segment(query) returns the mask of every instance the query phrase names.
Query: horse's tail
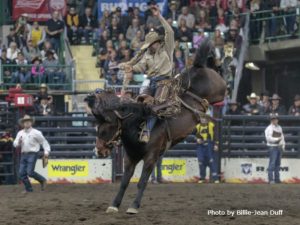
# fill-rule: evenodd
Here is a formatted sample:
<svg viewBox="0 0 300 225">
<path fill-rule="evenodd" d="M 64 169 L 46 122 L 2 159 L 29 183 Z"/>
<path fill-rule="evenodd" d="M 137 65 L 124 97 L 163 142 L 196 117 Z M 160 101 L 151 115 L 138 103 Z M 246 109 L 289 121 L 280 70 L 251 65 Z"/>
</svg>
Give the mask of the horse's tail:
<svg viewBox="0 0 300 225">
<path fill-rule="evenodd" d="M 201 68 L 206 67 L 207 63 L 208 56 L 209 58 L 213 52 L 213 43 L 209 40 L 211 39 L 207 38 L 205 39 L 204 39 L 198 48 L 196 54 L 193 64 L 194 67 Z"/>
</svg>

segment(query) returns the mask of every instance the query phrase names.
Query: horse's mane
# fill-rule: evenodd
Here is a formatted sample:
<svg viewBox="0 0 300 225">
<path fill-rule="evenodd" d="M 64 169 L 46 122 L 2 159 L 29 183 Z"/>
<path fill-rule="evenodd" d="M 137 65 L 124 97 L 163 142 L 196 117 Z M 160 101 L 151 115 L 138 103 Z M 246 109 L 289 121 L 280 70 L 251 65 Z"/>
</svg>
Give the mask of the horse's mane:
<svg viewBox="0 0 300 225">
<path fill-rule="evenodd" d="M 209 38 L 207 38 L 203 40 L 201 44 L 198 48 L 196 52 L 195 58 L 193 64 L 194 67 L 199 68 L 203 68 L 207 67 L 209 57 L 213 57 L 214 51 L 214 49 L 213 44 Z M 210 65 L 209 67 L 211 67 Z"/>
</svg>

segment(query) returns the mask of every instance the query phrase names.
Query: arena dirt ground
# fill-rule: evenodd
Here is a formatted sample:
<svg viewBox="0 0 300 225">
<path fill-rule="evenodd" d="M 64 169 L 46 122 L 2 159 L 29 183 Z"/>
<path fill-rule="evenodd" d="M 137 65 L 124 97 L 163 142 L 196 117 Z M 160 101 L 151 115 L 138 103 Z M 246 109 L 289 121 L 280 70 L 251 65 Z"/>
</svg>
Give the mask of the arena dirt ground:
<svg viewBox="0 0 300 225">
<path fill-rule="evenodd" d="M 300 225 L 300 185 L 284 184 L 277 185 L 233 184 L 149 184 L 145 194 L 139 214 L 135 215 L 126 215 L 125 211 L 135 196 L 136 184 L 131 184 L 118 214 L 106 214 L 105 210 L 112 199 L 118 188 L 118 184 L 80 185 L 48 185 L 46 192 L 41 192 L 38 185 L 34 186 L 35 192 L 26 195 L 21 194 L 22 186 L 0 186 L 0 225 L 7 225 L 96 225 L 100 224 L 111 225 L 141 225 L 160 224 L 185 225 L 236 224 L 240 225 L 245 224 L 273 225 L 277 224 L 284 225 Z M 283 210 L 283 215 L 273 216 L 216 216 L 208 215 L 208 210 L 243 210 L 241 209 L 262 211 Z"/>
</svg>

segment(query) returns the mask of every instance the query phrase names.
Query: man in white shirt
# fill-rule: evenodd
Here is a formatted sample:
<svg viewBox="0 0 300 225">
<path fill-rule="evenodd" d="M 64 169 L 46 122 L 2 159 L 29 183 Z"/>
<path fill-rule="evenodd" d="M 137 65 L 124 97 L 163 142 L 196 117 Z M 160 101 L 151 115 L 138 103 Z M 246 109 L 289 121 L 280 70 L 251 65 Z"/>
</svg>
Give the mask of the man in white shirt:
<svg viewBox="0 0 300 225">
<path fill-rule="evenodd" d="M 36 162 L 41 145 L 44 150 L 45 157 L 49 157 L 48 156 L 51 150 L 49 144 L 41 132 L 37 130 L 32 127 L 33 123 L 33 119 L 30 116 L 26 115 L 20 120 L 20 123 L 24 129 L 20 130 L 17 135 L 13 143 L 14 147 L 21 147 L 21 155 L 19 173 L 20 178 L 25 186 L 25 193 L 34 191 L 33 190 L 28 176 L 33 178 L 38 181 L 41 185 L 41 189 L 44 190 L 46 183 L 46 179 L 38 173 L 34 171 Z"/>
<path fill-rule="evenodd" d="M 285 149 L 285 141 L 282 129 L 280 125 L 278 123 L 278 114 L 272 114 L 270 115 L 271 123 L 265 130 L 265 135 L 267 143 L 267 145 L 269 149 L 269 159 L 268 176 L 269 182 L 270 184 L 275 183 L 280 183 L 280 174 L 279 174 L 281 159 L 281 151 Z"/>
</svg>

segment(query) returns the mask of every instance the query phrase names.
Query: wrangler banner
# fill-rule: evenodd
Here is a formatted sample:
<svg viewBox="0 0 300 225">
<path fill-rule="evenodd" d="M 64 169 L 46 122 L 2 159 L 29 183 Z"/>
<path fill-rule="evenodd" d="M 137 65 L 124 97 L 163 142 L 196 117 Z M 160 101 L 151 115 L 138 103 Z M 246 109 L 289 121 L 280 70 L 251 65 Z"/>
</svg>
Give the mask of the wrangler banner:
<svg viewBox="0 0 300 225">
<path fill-rule="evenodd" d="M 50 19 L 51 17 L 52 12 L 57 11 L 59 11 L 62 16 L 64 16 L 66 12 L 66 0 L 13 0 L 13 19 L 16 20 L 23 14 L 26 13 L 32 20 L 39 21 L 44 21 Z"/>
<path fill-rule="evenodd" d="M 50 157 L 47 167 L 43 168 L 42 164 L 42 160 L 39 159 L 36 164 L 35 171 L 46 177 L 49 183 L 110 183 L 112 180 L 112 163 L 110 159 L 90 159 L 86 160 L 70 159 L 58 160 L 60 159 L 51 159 Z"/>
</svg>

